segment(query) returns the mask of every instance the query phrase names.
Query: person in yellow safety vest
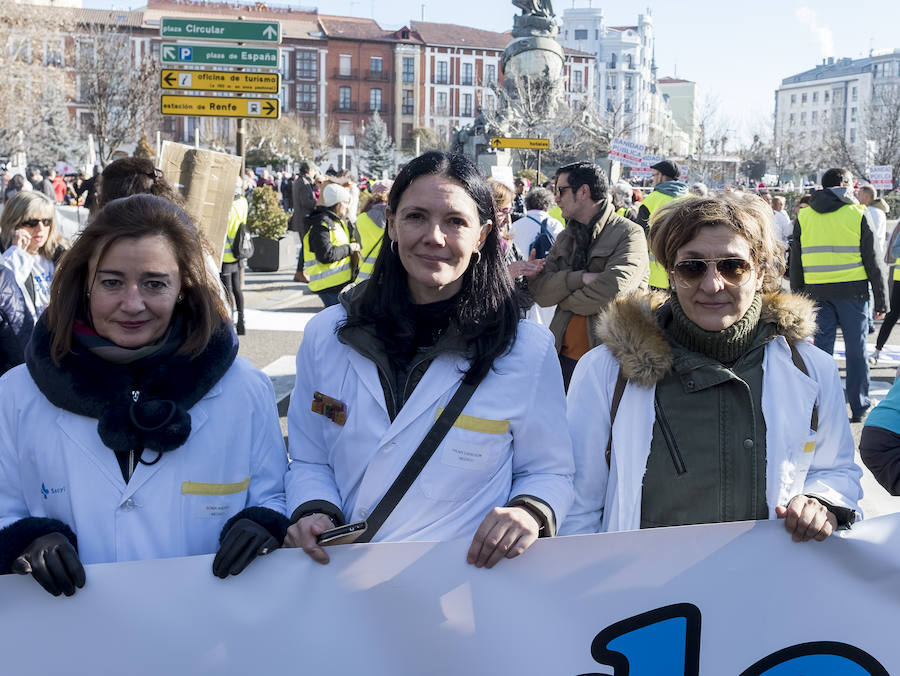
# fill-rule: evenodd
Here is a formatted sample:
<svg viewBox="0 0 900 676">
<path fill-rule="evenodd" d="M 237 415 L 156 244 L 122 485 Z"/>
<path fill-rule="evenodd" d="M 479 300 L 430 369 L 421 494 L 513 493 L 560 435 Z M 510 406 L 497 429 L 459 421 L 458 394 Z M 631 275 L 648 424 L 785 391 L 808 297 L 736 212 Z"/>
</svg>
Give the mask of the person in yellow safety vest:
<svg viewBox="0 0 900 676">
<path fill-rule="evenodd" d="M 371 277 L 377 257 L 381 249 L 386 221 L 387 198 L 393 181 L 385 180 L 380 180 L 371 185 L 371 195 L 364 210 L 357 218 L 357 228 L 359 235 L 361 248 L 357 281 L 362 281 Z"/>
<path fill-rule="evenodd" d="M 813 192 L 808 208 L 800 209 L 794 224 L 790 261 L 790 282 L 792 290 L 804 292 L 818 304 L 817 328 L 814 337 L 814 345 L 832 355 L 837 326 L 841 327 L 846 353 L 846 397 L 851 409 L 851 422 L 862 422 L 870 405 L 869 392 L 869 367 L 866 359 L 869 289 L 871 284 L 876 320 L 883 318 L 887 306 L 884 280 L 872 230 L 865 208 L 858 203 L 853 193 L 853 177 L 847 169 L 833 168 L 826 171 L 822 178 L 823 189 Z"/>
<path fill-rule="evenodd" d="M 245 227 L 248 215 L 248 203 L 243 194 L 243 181 L 239 176 L 235 186 L 235 193 L 230 211 L 220 274 L 221 281 L 230 305 L 238 314 L 235 328 L 238 335 L 245 335 L 244 312 L 244 300 L 241 288 L 240 261 L 233 250 L 235 240 L 241 226 Z"/>
<path fill-rule="evenodd" d="M 350 190 L 340 185 L 331 182 L 323 188 L 319 204 L 307 218 L 307 231 L 304 237 L 304 272 L 309 280 L 308 285 L 310 290 L 318 294 L 326 308 L 337 303 L 340 291 L 353 280 L 356 272 L 352 254 L 360 252 L 359 238 L 348 218 L 351 197 Z"/>
<path fill-rule="evenodd" d="M 652 177 L 654 190 L 644 198 L 638 211 L 637 223 L 643 227 L 648 236 L 651 225 L 650 220 L 652 216 L 660 207 L 674 199 L 685 197 L 690 194 L 687 184 L 679 180 L 680 172 L 678 165 L 673 160 L 663 160 L 651 166 L 653 172 Z M 650 287 L 663 290 L 669 290 L 668 275 L 661 265 L 656 262 L 651 251 L 650 256 L 650 276 L 649 283 Z"/>
</svg>

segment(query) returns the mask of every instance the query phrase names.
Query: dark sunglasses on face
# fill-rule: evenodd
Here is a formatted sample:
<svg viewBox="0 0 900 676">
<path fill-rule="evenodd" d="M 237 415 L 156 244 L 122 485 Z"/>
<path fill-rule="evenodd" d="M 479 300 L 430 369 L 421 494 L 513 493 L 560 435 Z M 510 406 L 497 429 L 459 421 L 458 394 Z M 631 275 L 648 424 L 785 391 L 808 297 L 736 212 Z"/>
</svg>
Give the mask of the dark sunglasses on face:
<svg viewBox="0 0 900 676">
<path fill-rule="evenodd" d="M 740 258 L 731 257 L 729 258 L 703 259 L 689 259 L 681 261 L 675 264 L 672 271 L 676 280 L 685 288 L 697 285 L 705 278 L 710 264 L 714 263 L 717 273 L 728 286 L 743 286 L 751 277 L 753 267 L 750 262 Z"/>
<path fill-rule="evenodd" d="M 32 228 L 38 227 L 39 225 L 43 224 L 49 227 L 52 222 L 52 218 L 41 218 L 39 219 L 30 219 L 22 221 L 19 227 Z"/>
</svg>

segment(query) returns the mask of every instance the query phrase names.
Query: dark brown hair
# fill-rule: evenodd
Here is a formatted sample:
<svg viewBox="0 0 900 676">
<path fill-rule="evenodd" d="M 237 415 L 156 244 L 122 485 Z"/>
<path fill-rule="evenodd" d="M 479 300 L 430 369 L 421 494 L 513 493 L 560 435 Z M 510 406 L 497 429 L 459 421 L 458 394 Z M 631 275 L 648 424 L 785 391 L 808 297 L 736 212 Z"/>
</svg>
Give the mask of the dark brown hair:
<svg viewBox="0 0 900 676">
<path fill-rule="evenodd" d="M 166 198 L 180 205 L 181 198 L 177 191 L 165 178 L 160 170 L 156 168 L 151 160 L 145 158 L 127 157 L 116 160 L 108 165 L 103 171 L 99 180 L 99 186 L 97 198 L 98 207 L 101 208 L 113 200 L 136 194 L 151 194 Z"/>
<path fill-rule="evenodd" d="M 771 208 L 756 195 L 731 193 L 716 197 L 688 197 L 668 202 L 654 214 L 650 224 L 650 247 L 656 259 L 667 271 L 672 269 L 676 260 L 677 251 L 697 236 L 698 232 L 705 227 L 726 226 L 749 242 L 753 265 L 762 278 L 764 291 L 777 291 L 785 268 L 780 246 L 774 235 L 774 217 Z"/>
<path fill-rule="evenodd" d="M 175 311 L 184 321 L 186 338 L 177 353 L 196 357 L 205 349 L 211 337 L 228 315 L 218 293 L 217 280 L 207 271 L 200 237 L 189 217 L 179 206 L 161 197 L 143 194 L 111 201 L 96 214 L 60 262 L 51 284 L 51 301 L 46 311 L 48 327 L 52 335 L 51 356 L 58 365 L 72 349 L 72 329 L 77 318 L 90 318 L 87 297 L 91 283 L 91 264 L 98 262 L 113 243 L 121 239 L 138 239 L 146 237 L 163 237 L 169 242 L 178 264 L 183 300 L 176 305 Z"/>
</svg>

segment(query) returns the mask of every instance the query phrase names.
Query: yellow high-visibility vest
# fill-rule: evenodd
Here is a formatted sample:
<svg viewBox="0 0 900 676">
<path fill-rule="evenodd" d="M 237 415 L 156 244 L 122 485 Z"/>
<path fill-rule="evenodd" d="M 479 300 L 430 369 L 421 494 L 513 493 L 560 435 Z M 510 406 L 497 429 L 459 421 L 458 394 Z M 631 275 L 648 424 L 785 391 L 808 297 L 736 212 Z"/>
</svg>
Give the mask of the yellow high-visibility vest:
<svg viewBox="0 0 900 676">
<path fill-rule="evenodd" d="M 233 243 L 240 225 L 246 223 L 248 214 L 248 203 L 245 197 L 240 196 L 233 200 L 229 215 L 225 244 L 222 259 L 222 263 L 232 263 L 237 262 L 237 258 L 233 255 L 232 250 Z"/>
<path fill-rule="evenodd" d="M 565 226 L 566 222 L 562 215 L 561 209 L 558 205 L 554 205 L 548 212 L 549 215 L 557 220 Z"/>
<path fill-rule="evenodd" d="M 316 292 L 338 286 L 351 281 L 352 277 L 351 257 L 348 256 L 333 263 L 320 263 L 309 246 L 309 228 L 304 236 L 304 271 L 309 281 L 308 286 L 311 291 Z M 339 219 L 329 225 L 331 247 L 350 245 L 350 234 L 348 228 L 342 220 Z"/>
<path fill-rule="evenodd" d="M 894 263 L 893 276 L 893 281 L 900 281 L 900 258 L 896 258 Z"/>
<path fill-rule="evenodd" d="M 847 204 L 833 212 L 820 213 L 811 208 L 801 209 L 798 214 L 800 229 L 801 258 L 805 284 L 824 284 L 867 280 L 868 276 L 864 266 L 860 249 L 861 233 L 861 222 L 866 208 L 857 204 Z"/>
<path fill-rule="evenodd" d="M 377 257 L 380 251 L 384 235 L 384 229 L 378 226 L 367 213 L 361 213 L 357 219 L 357 228 L 359 233 L 361 249 L 357 280 L 363 280 L 371 277 Z"/>
<path fill-rule="evenodd" d="M 657 262 L 652 252 L 648 248 L 650 265 L 650 269 L 649 286 L 664 289 L 669 289 L 669 282 L 667 273 L 663 266 Z M 642 205 L 648 209 L 648 225 L 650 218 L 660 207 L 677 198 L 655 190 L 644 198 Z"/>
</svg>

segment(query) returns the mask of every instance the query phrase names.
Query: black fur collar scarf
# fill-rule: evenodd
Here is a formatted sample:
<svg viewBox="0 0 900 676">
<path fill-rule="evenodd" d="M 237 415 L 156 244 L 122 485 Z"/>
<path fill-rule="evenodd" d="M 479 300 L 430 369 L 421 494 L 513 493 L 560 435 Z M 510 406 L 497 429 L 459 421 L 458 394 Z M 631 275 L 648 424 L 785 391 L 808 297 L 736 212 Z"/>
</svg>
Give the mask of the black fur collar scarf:
<svg viewBox="0 0 900 676">
<path fill-rule="evenodd" d="M 51 336 L 43 317 L 37 322 L 26 352 L 27 367 L 38 388 L 52 404 L 70 412 L 98 420 L 98 433 L 104 445 L 117 452 L 147 449 L 162 453 L 176 449 L 185 443 L 191 432 L 190 409 L 219 381 L 234 361 L 238 348 L 237 337 L 230 323 L 224 322 L 213 335 L 205 351 L 194 360 L 182 355 L 158 354 L 127 364 L 117 364 L 104 360 L 81 347 L 66 356 L 58 367 L 50 357 Z"/>
</svg>

